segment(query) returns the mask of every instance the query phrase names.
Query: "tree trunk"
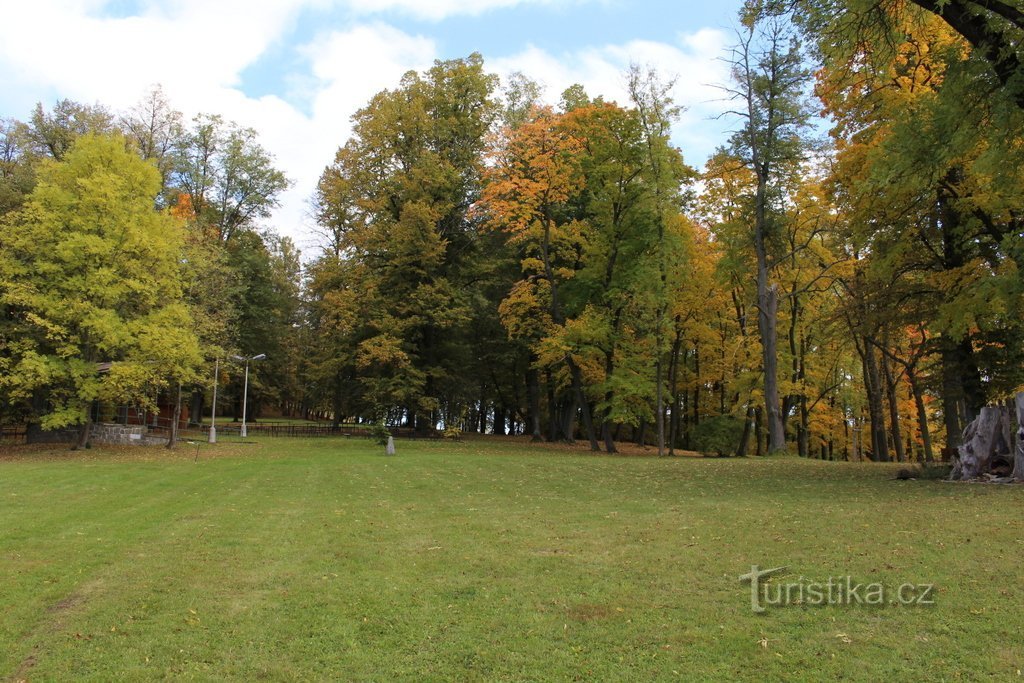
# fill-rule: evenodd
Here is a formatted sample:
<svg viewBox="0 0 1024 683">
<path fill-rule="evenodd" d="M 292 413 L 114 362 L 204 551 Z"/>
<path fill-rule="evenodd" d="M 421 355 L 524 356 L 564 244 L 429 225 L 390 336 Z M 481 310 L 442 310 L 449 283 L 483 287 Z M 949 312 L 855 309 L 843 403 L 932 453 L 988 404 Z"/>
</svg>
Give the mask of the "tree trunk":
<svg viewBox="0 0 1024 683">
<path fill-rule="evenodd" d="M 736 453 L 736 457 L 746 457 L 753 425 L 754 417 L 754 407 L 748 406 L 744 423 L 744 427 L 739 445 Z"/>
<path fill-rule="evenodd" d="M 604 421 L 602 428 L 602 434 L 605 445 L 606 453 L 613 454 L 618 452 L 615 446 L 613 435 L 613 425 L 608 421 Z"/>
<path fill-rule="evenodd" d="M 798 400 L 799 408 L 799 422 L 798 445 L 798 450 L 800 457 L 809 457 L 809 413 L 806 396 L 800 395 Z"/>
<path fill-rule="evenodd" d="M 701 371 L 699 346 L 694 346 L 694 368 L 695 386 L 693 394 L 692 418 L 691 427 L 696 428 L 700 422 L 700 401 Z"/>
<path fill-rule="evenodd" d="M 577 391 L 572 391 L 567 402 L 563 403 L 562 408 L 562 416 L 560 424 L 560 429 L 559 440 L 570 444 L 575 442 L 575 423 L 578 413 L 579 400 Z"/>
<path fill-rule="evenodd" d="M 1017 428 L 1016 433 L 1016 439 L 1014 451 L 1014 463 L 1013 478 L 1018 481 L 1024 481 L 1024 392 L 1017 394 L 1015 398 L 1015 408 Z"/>
<path fill-rule="evenodd" d="M 547 395 L 548 418 L 549 422 L 548 433 L 548 441 L 555 442 L 559 440 L 558 412 L 558 407 L 556 401 L 556 395 L 550 369 L 545 369 L 545 383 Z"/>
<path fill-rule="evenodd" d="M 889 462 L 889 458 L 884 413 L 884 401 L 877 361 L 873 347 L 869 341 L 865 340 L 862 353 L 865 387 L 867 397 L 870 423 L 871 441 L 871 460 L 878 462 Z"/>
<path fill-rule="evenodd" d="M 918 419 L 919 430 L 921 434 L 923 446 L 925 462 L 929 463 L 934 462 L 934 455 L 931 440 L 926 408 L 924 401 L 923 393 L 916 375 L 916 371 L 912 368 L 908 368 L 907 374 L 913 395 Z"/>
<path fill-rule="evenodd" d="M 530 366 L 527 372 L 527 387 L 529 410 L 529 426 L 532 442 L 538 442 L 543 441 L 543 437 L 541 429 L 539 372 L 533 365 L 536 360 L 536 356 L 531 356 L 530 361 Z"/>
<path fill-rule="evenodd" d="M 574 387 L 576 391 L 582 418 L 586 432 L 590 445 L 592 451 L 599 451 L 600 449 L 592 422 L 590 409 L 583 389 L 582 372 L 571 356 L 567 356 L 566 360 L 570 368 Z"/>
<path fill-rule="evenodd" d="M 892 373 L 890 363 L 887 356 L 883 353 L 880 359 L 885 384 L 890 415 L 890 429 L 898 463 L 906 462 L 906 456 L 903 445 L 900 426 L 897 390 L 897 383 Z"/>
<path fill-rule="evenodd" d="M 77 442 L 73 445 L 72 450 L 77 450 L 89 447 L 90 445 L 89 440 L 91 435 L 92 417 L 89 413 L 85 422 L 81 425 Z"/>
<path fill-rule="evenodd" d="M 169 438 L 165 448 L 169 449 L 173 449 L 176 443 L 178 434 L 178 429 L 181 412 L 182 392 L 181 383 L 178 384 L 176 399 L 169 431 Z"/>
<path fill-rule="evenodd" d="M 189 424 L 200 424 L 203 416 L 204 408 L 204 395 L 202 391 L 197 390 L 192 392 L 189 419 Z"/>
<path fill-rule="evenodd" d="M 676 443 L 679 434 L 680 418 L 679 414 L 680 408 L 680 399 L 678 389 L 678 372 L 682 339 L 682 331 L 678 327 L 677 319 L 677 329 L 671 352 L 669 372 L 669 392 L 672 402 L 672 407 L 670 415 L 670 419 L 668 443 L 669 455 L 674 455 Z"/>
<path fill-rule="evenodd" d="M 755 419 L 754 428 L 755 426 L 756 454 L 759 457 L 764 455 L 764 448 L 763 450 L 764 441 L 762 432 L 763 412 L 762 407 L 758 406 L 755 410 Z"/>
<path fill-rule="evenodd" d="M 657 441 L 658 457 L 665 455 L 665 422 L 664 399 L 664 391 L 662 377 L 662 373 L 661 344 L 659 343 L 658 348 L 659 357 L 656 363 L 656 415 Z M 659 333 L 659 341 L 660 343 L 660 331 Z"/>
<path fill-rule="evenodd" d="M 786 451 L 786 443 L 779 395 L 778 376 L 777 326 L 778 290 L 776 285 L 767 285 L 767 267 L 759 264 L 758 285 L 759 330 L 761 334 L 762 346 L 762 359 L 764 375 L 764 395 L 769 444 L 768 449 L 769 454 Z"/>
</svg>

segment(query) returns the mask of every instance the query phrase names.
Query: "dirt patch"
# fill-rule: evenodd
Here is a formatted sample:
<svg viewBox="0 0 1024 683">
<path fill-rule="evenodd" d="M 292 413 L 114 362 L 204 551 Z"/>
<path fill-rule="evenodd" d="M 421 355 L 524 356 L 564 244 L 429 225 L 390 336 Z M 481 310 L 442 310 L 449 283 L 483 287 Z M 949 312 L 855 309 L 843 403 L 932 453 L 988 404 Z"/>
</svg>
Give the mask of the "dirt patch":
<svg viewBox="0 0 1024 683">
<path fill-rule="evenodd" d="M 27 673 L 36 665 L 37 659 L 34 654 L 29 656 L 23 660 L 16 671 L 13 675 L 10 680 L 13 683 L 28 683 Z"/>
<path fill-rule="evenodd" d="M 47 614 L 60 614 L 71 610 L 83 603 L 85 598 L 79 592 L 68 596 L 47 608 Z"/>
<path fill-rule="evenodd" d="M 609 607 L 602 605 L 584 603 L 572 606 L 567 611 L 567 617 L 578 622 L 587 622 L 603 620 L 610 618 L 615 612 Z"/>
</svg>

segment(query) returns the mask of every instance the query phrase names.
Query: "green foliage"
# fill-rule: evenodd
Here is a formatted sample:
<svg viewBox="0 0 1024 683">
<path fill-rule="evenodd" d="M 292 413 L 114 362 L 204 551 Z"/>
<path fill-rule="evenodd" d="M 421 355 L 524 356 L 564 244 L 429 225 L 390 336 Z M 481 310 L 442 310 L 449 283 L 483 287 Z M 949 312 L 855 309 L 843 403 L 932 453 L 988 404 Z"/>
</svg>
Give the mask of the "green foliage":
<svg viewBox="0 0 1024 683">
<path fill-rule="evenodd" d="M 203 114 L 196 117 L 191 128 L 181 134 L 174 147 L 174 159 L 171 183 L 186 196 L 198 223 L 203 226 L 213 226 L 221 240 L 227 242 L 239 233 L 256 229 L 258 219 L 267 218 L 278 203 L 279 196 L 290 184 L 286 176 L 273 165 L 273 157 L 258 143 L 256 130 L 224 122 L 220 116 Z"/>
<path fill-rule="evenodd" d="M 694 428 L 692 436 L 694 448 L 700 452 L 714 454 L 721 456 L 729 456 L 736 453 L 740 444 L 744 426 L 742 421 L 732 416 L 723 415 L 705 418 Z"/>
<path fill-rule="evenodd" d="M 490 268 L 488 255 L 481 252 L 475 222 L 469 211 L 478 193 L 484 138 L 499 110 L 492 96 L 497 80 L 484 72 L 479 54 L 466 59 L 438 62 L 424 74 L 406 73 L 398 89 L 379 93 L 355 117 L 354 133 L 320 181 L 318 214 L 330 242 L 322 265 L 314 268 L 315 277 L 330 278 L 314 283 L 316 323 L 329 326 L 342 319 L 349 324 L 339 337 L 318 335 L 326 348 L 314 371 L 334 394 L 358 377 L 364 413 L 378 413 L 400 406 L 429 421 L 445 405 L 462 401 L 469 383 L 467 334 L 479 300 L 475 290 Z"/>
<path fill-rule="evenodd" d="M 47 112 L 39 102 L 26 125 L 22 126 L 22 135 L 32 152 L 38 156 L 61 160 L 79 137 L 87 134 L 108 135 L 115 132 L 116 128 L 113 114 L 103 105 L 85 105 L 65 98 L 56 102 L 52 110 Z"/>
<path fill-rule="evenodd" d="M 157 170 L 128 151 L 121 136 L 80 136 L 61 161 L 48 161 L 40 166 L 37 185 L 21 209 L 6 215 L 0 225 L 0 305 L 6 307 L 18 333 L 6 339 L 5 370 L 0 384 L 12 399 L 26 400 L 44 389 L 50 404 L 41 417 L 45 427 L 60 427 L 84 422 L 88 406 L 95 400 L 151 404 L 154 391 L 175 382 L 190 382 L 201 357 L 188 309 L 183 303 L 180 264 L 183 224 L 152 207 L 160 188 Z"/>
<path fill-rule="evenodd" d="M 374 424 L 370 429 L 369 438 L 379 445 L 383 446 L 387 445 L 388 441 L 391 436 L 390 430 L 385 423 L 382 421 Z"/>
</svg>

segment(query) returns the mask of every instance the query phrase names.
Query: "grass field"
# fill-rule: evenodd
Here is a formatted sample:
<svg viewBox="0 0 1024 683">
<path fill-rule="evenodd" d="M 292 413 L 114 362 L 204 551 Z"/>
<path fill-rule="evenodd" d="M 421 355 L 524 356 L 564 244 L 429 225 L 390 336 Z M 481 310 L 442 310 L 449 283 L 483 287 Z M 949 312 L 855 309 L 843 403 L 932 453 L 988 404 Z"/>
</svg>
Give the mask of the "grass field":
<svg viewBox="0 0 1024 683">
<path fill-rule="evenodd" d="M 398 442 L 398 457 L 388 458 L 366 440 L 320 439 L 228 444 L 189 450 L 10 451 L 0 459 L 0 680 L 532 680 L 864 680 L 1024 680 L 1024 487 L 893 480 L 894 467 L 798 460 L 607 457 L 499 441 Z M 753 614 L 749 588 L 737 580 L 753 566 L 790 568 L 774 582 L 850 577 L 859 582 L 935 584 L 934 606 L 788 605 Z"/>
</svg>

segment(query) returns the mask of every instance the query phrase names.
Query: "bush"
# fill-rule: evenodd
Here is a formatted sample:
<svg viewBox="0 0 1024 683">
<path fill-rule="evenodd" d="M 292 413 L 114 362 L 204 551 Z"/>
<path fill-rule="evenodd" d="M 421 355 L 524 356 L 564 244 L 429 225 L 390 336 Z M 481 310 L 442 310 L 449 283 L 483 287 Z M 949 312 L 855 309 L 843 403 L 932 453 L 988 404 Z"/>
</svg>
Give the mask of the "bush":
<svg viewBox="0 0 1024 683">
<path fill-rule="evenodd" d="M 719 456 L 734 455 L 738 449 L 743 434 L 743 422 L 735 417 L 725 415 L 706 418 L 695 427 L 692 436 L 695 449 L 706 454 L 714 454 Z"/>
<path fill-rule="evenodd" d="M 391 434 L 387 426 L 382 422 L 372 425 L 370 432 L 370 438 L 374 440 L 379 445 L 386 446 L 389 438 Z"/>
<path fill-rule="evenodd" d="M 456 441 L 461 440 L 462 435 L 462 431 L 460 428 L 452 426 L 453 427 L 446 427 L 443 434 L 445 440 L 451 440 Z"/>
</svg>

